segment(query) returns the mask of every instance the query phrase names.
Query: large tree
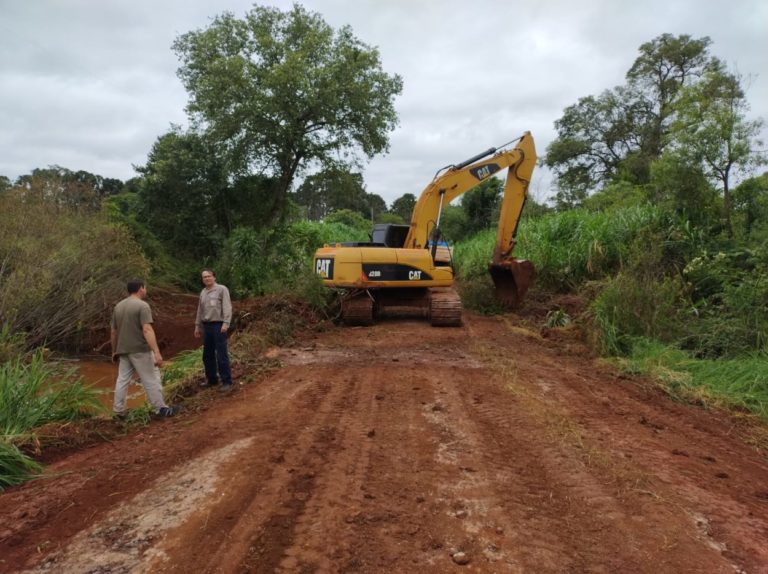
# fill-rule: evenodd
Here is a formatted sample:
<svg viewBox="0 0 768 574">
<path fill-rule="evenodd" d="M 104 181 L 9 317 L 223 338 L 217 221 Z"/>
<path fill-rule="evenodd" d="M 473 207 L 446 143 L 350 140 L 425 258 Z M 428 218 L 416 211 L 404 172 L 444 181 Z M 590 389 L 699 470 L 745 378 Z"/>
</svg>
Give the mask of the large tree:
<svg viewBox="0 0 768 574">
<path fill-rule="evenodd" d="M 504 185 L 503 181 L 497 177 L 490 177 L 479 184 L 468 192 L 461 196 L 460 204 L 467 217 L 467 233 L 471 234 L 497 225 L 501 197 Z"/>
<path fill-rule="evenodd" d="M 227 183 L 222 165 L 210 145 L 199 135 L 193 132 L 184 132 L 177 127 L 158 138 L 149 154 L 147 164 L 136 169 L 143 176 L 138 184 L 141 218 L 160 240 L 164 242 L 175 256 L 181 258 L 202 258 L 213 255 L 232 226 L 227 217 L 231 211 L 228 207 Z"/>
<path fill-rule="evenodd" d="M 556 173 L 558 189 L 558 203 L 562 206 L 578 204 L 591 192 L 616 179 L 642 184 L 649 181 L 651 163 L 660 157 L 669 141 L 668 135 L 684 87 L 697 83 L 707 72 L 723 70 L 722 63 L 708 52 L 711 41 L 707 37 L 695 39 L 687 35 L 675 36 L 664 34 L 640 46 L 639 55 L 626 74 L 627 84 L 603 92 L 600 96 L 587 96 L 565 109 L 563 116 L 554 123 L 559 136 L 548 147 L 544 162 Z"/>
<path fill-rule="evenodd" d="M 345 209 L 355 211 L 363 215 L 369 215 L 368 210 L 367 194 L 364 187 L 362 175 L 344 169 L 332 168 L 307 176 L 296 191 L 295 199 L 298 204 L 306 208 L 308 218 L 312 220 L 321 220 L 334 211 Z"/>
<path fill-rule="evenodd" d="M 389 212 L 396 214 L 401 217 L 403 221 L 410 223 L 413 211 L 415 207 L 417 200 L 415 195 L 411 193 L 406 193 L 393 201 Z"/>
<path fill-rule="evenodd" d="M 358 40 L 347 25 L 334 31 L 318 14 L 308 12 L 296 3 L 287 13 L 271 7 L 255 6 L 240 20 L 229 12 L 216 17 L 208 28 L 183 34 L 173 44 L 182 63 L 178 73 L 189 94 L 188 112 L 196 125 L 222 148 L 229 173 L 237 175 L 258 173 L 274 178 L 271 222 L 280 222 L 285 218 L 288 194 L 297 172 L 310 165 L 359 164 L 363 156 L 369 158 L 388 149 L 388 133 L 398 124 L 393 100 L 402 90 L 401 77 L 383 72 L 378 51 Z"/>
<path fill-rule="evenodd" d="M 684 89 L 677 105 L 677 115 L 670 132 L 673 150 L 692 165 L 701 166 L 705 174 L 718 184 L 723 196 L 723 201 L 726 231 L 730 237 L 733 231 L 731 220 L 732 207 L 731 182 L 734 172 L 741 168 L 745 170 L 763 162 L 766 156 L 760 150 L 763 143 L 756 139 L 762 126 L 762 120 L 748 120 L 745 115 L 749 108 L 739 77 L 720 70 L 710 70 L 700 82 Z"/>
</svg>

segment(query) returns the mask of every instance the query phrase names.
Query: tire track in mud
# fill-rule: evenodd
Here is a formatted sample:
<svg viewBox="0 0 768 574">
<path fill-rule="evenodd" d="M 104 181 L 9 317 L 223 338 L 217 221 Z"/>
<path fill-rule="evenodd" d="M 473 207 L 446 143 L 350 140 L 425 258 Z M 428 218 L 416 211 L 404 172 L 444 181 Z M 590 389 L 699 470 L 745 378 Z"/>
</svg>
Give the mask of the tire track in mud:
<svg viewBox="0 0 768 574">
<path fill-rule="evenodd" d="M 95 524 L 81 518 L 75 528 L 66 524 L 66 512 L 43 530 L 21 530 L 14 556 L 34 551 L 35 535 L 41 531 L 60 548 L 77 548 L 72 541 L 90 531 L 101 543 L 87 552 L 96 566 L 72 571 L 117 572 L 109 560 L 110 543 L 136 539 L 130 571 L 227 573 L 242 572 L 389 572 L 422 574 L 452 572 L 760 572 L 768 563 L 762 544 L 768 537 L 768 510 L 755 494 L 768 479 L 766 463 L 722 426 L 710 428 L 711 415 L 672 402 L 637 385 L 616 385 L 615 375 L 591 361 L 504 320 L 468 317 L 464 328 L 443 330 L 412 322 L 393 322 L 363 329 L 324 332 L 310 347 L 276 350 L 284 366 L 205 411 L 149 427 L 143 440 L 128 439 L 118 448 L 97 449 L 82 468 L 70 467 L 101 487 Z M 149 537 L 144 529 L 127 530 L 107 517 L 142 500 L 161 500 L 160 506 L 184 510 Z M 109 499 L 118 486 L 102 484 L 124 468 L 119 488 L 150 475 L 158 481 Z M 72 488 L 73 477 L 60 477 L 47 484 L 60 486 L 82 509 L 88 500 Z M 57 498 L 42 486 L 31 484 L 19 490 L 36 497 L 36 508 Z M 179 449 L 170 469 L 157 478 L 157 465 L 174 445 Z M 206 477 L 206 489 L 195 495 L 184 481 Z M 160 484 L 174 484 L 167 498 L 155 499 Z M 233 456 L 215 456 L 231 445 L 246 445 Z M 0 520 L 16 510 L 0 503 Z M 28 562 L 32 565 L 52 556 L 52 551 Z M 105 468 L 91 467 L 98 458 Z M 17 492 L 5 500 L 20 501 Z M 719 471 L 730 478 L 712 478 Z"/>
<path fill-rule="evenodd" d="M 606 374 L 573 372 L 572 368 L 546 367 L 550 377 L 560 382 L 556 398 L 559 410 L 572 419 L 571 410 L 594 411 L 591 416 L 581 416 L 580 425 L 585 435 L 598 438 L 601 448 L 620 453 L 647 477 L 645 491 L 675 514 L 684 516 L 706 545 L 716 550 L 738 570 L 740 564 L 753 562 L 768 563 L 768 546 L 755 540 L 751 533 L 763 532 L 763 540 L 768 540 L 768 518 L 756 509 L 766 497 L 764 489 L 749 478 L 754 473 L 768 475 L 768 465 L 753 447 L 734 439 L 735 428 L 732 419 L 724 426 L 719 413 L 692 408 L 670 400 L 658 390 L 640 386 L 621 378 L 616 378 L 613 385 L 606 385 Z M 751 470 L 745 475 L 745 466 Z"/>
<path fill-rule="evenodd" d="M 343 397 L 343 390 L 326 381 L 296 377 L 289 371 L 281 371 L 280 375 L 268 381 L 262 395 L 272 397 L 272 401 L 266 401 L 250 414 L 256 440 L 255 446 L 228 469 L 230 482 L 222 487 L 218 499 L 212 501 L 175 534 L 176 546 L 166 551 L 171 557 L 166 564 L 157 566 L 158 570 L 178 571 L 223 572 L 242 571 L 249 559 L 257 557 L 266 564 L 279 562 L 282 549 L 290 544 L 295 522 L 313 488 L 314 478 L 307 465 L 311 464 L 318 450 L 318 443 L 329 437 L 323 422 L 328 420 L 328 404 Z M 254 532 L 259 532 L 265 544 L 260 544 L 258 535 L 254 540 Z"/>
<path fill-rule="evenodd" d="M 519 452 L 530 451 L 523 457 L 534 464 L 525 468 L 524 476 L 531 476 L 531 469 L 538 468 L 538 482 L 568 502 L 554 518 L 563 536 L 574 544 L 567 555 L 581 558 L 574 565 L 577 571 L 599 564 L 623 563 L 644 564 L 654 555 L 654 564 L 645 570 L 638 566 L 636 571 L 652 571 L 660 567 L 675 571 L 698 570 L 712 572 L 730 572 L 742 570 L 733 556 L 722 552 L 723 547 L 712 539 L 697 513 L 671 502 L 669 494 L 658 489 L 657 473 L 664 472 L 663 467 L 637 465 L 631 451 L 638 449 L 635 444 L 625 451 L 617 451 L 604 442 L 614 434 L 626 435 L 626 428 L 614 428 L 609 431 L 595 432 L 595 426 L 605 421 L 576 417 L 569 410 L 574 404 L 583 403 L 585 394 L 592 395 L 592 409 L 603 401 L 597 400 L 590 385 L 595 379 L 591 372 L 575 373 L 570 366 L 559 366 L 554 355 L 550 363 L 534 368 L 520 367 L 504 354 L 506 350 L 495 341 L 485 341 L 480 352 L 507 382 L 507 388 L 524 408 L 515 410 L 519 416 L 511 420 L 510 411 L 496 412 L 495 405 L 480 410 L 481 416 L 472 417 L 473 423 L 486 427 L 484 433 L 493 432 L 489 427 L 520 428 L 514 449 Z M 645 541 L 627 546 L 625 541 L 632 540 L 637 520 L 642 521 Z M 590 529 L 579 516 L 586 513 L 591 508 L 592 517 L 588 519 L 595 536 L 584 538 Z M 540 378 L 542 371 L 549 372 L 552 381 L 558 381 L 556 389 Z M 650 405 L 636 404 L 636 412 L 653 411 Z M 549 435 L 550 446 L 541 446 L 541 437 Z M 578 380 L 573 389 L 561 384 Z M 539 358 L 526 356 L 526 366 Z M 537 509 L 547 511 L 549 505 L 539 505 Z M 563 472 L 573 479 L 563 481 Z M 537 532 L 548 531 L 539 524 Z M 603 372 L 602 389 L 606 378 Z"/>
<path fill-rule="evenodd" d="M 259 440 L 271 444 L 268 461 L 263 452 L 254 451 L 237 463 L 241 479 L 228 487 L 226 492 L 205 515 L 190 523 L 176 537 L 184 539 L 208 522 L 224 527 L 214 540 L 200 540 L 202 546 L 215 544 L 222 549 L 213 554 L 185 557 L 181 548 L 174 556 L 172 569 L 178 571 L 194 566 L 197 571 L 216 572 L 292 570 L 296 568 L 328 570 L 345 556 L 344 544 L 336 544 L 329 553 L 327 533 L 330 527 L 335 533 L 350 527 L 348 508 L 357 508 L 363 496 L 359 469 L 364 468 L 367 450 L 365 401 L 360 399 L 359 385 L 353 376 L 343 381 L 332 378 L 338 367 L 313 365 L 310 378 L 306 370 L 286 368 L 271 385 L 283 385 L 286 380 L 301 379 L 301 390 L 282 404 L 274 404 L 264 416 L 278 417 L 269 436 L 260 435 Z M 248 471 L 266 462 L 272 469 L 269 474 L 253 474 Z"/>
<path fill-rule="evenodd" d="M 359 384 L 349 376 L 342 384 L 333 384 L 340 389 L 316 424 L 311 437 L 312 445 L 295 465 L 302 471 L 283 488 L 292 499 L 288 516 L 279 511 L 272 515 L 266 526 L 250 540 L 248 554 L 238 567 L 237 571 L 270 571 L 274 569 L 290 571 L 332 571 L 333 563 L 344 558 L 344 517 L 347 507 L 358 503 L 354 498 L 356 465 L 365 460 L 364 445 L 365 436 L 356 418 L 362 415 L 359 406 Z M 329 528 L 340 535 L 336 539 L 340 541 L 329 556 L 327 535 Z M 275 521 L 287 535 L 276 541 L 273 535 Z M 325 376 L 330 374 L 319 368 L 319 373 Z"/>
</svg>

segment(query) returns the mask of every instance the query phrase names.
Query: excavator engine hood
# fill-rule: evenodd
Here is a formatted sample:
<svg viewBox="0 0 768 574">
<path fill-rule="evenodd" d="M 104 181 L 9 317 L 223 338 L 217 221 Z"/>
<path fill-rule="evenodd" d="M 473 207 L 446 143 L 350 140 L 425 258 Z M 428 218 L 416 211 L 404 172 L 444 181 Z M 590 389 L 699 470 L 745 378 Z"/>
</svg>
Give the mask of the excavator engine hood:
<svg viewBox="0 0 768 574">
<path fill-rule="evenodd" d="M 495 286 L 496 295 L 499 301 L 508 309 L 515 309 L 519 307 L 525 295 L 533 280 L 535 269 L 533 263 L 527 260 L 519 260 L 510 258 L 497 263 L 491 263 L 488 268 Z"/>
</svg>

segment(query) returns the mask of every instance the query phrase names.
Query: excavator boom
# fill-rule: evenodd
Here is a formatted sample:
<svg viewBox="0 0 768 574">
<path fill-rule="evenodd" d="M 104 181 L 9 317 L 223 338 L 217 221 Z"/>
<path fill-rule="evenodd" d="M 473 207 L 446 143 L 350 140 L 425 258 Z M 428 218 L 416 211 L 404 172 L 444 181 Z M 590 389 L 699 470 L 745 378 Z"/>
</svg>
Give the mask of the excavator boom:
<svg viewBox="0 0 768 574">
<path fill-rule="evenodd" d="M 513 148 L 501 151 L 491 148 L 457 165 L 451 166 L 429 184 L 420 197 L 414 209 L 410 230 L 404 245 L 409 248 L 420 248 L 426 246 L 432 235 L 432 230 L 438 226 L 442 209 L 454 199 L 503 169 L 508 168 L 494 252 L 489 271 L 494 282 L 498 299 L 508 308 L 518 307 L 533 279 L 534 267 L 529 261 L 516 260 L 512 256 L 521 214 L 527 197 L 527 192 L 536 160 L 535 146 L 531 134 L 526 131 Z"/>
</svg>

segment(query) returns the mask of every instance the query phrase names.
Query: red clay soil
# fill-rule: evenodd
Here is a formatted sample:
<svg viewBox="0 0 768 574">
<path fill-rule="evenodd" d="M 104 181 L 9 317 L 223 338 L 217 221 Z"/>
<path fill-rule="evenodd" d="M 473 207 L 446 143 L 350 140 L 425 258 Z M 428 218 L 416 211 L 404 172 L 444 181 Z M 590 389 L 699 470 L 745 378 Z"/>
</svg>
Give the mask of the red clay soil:
<svg viewBox="0 0 768 574">
<path fill-rule="evenodd" d="M 227 397 L 206 389 L 211 407 L 154 423 L 129 435 L 61 456 L 47 467 L 46 477 L 0 494 L 0 572 L 372 572 L 403 573 L 488 572 L 723 573 L 768 571 L 768 463 L 764 451 L 751 445 L 736 417 L 674 402 L 643 379 L 623 377 L 595 359 L 568 332 L 550 331 L 545 339 L 514 316 L 484 318 L 467 314 L 462 329 L 436 329 L 417 321 L 384 322 L 370 328 L 334 328 L 296 346 L 269 351 L 283 366 L 266 376 L 252 378 Z"/>
</svg>

